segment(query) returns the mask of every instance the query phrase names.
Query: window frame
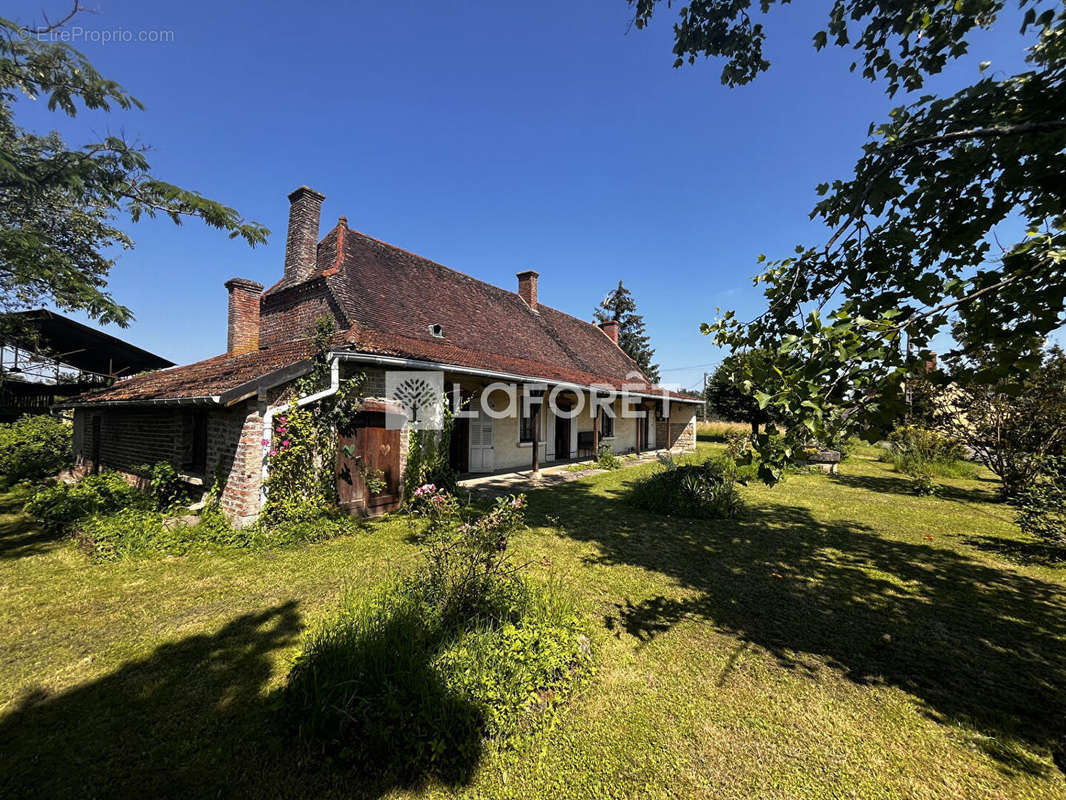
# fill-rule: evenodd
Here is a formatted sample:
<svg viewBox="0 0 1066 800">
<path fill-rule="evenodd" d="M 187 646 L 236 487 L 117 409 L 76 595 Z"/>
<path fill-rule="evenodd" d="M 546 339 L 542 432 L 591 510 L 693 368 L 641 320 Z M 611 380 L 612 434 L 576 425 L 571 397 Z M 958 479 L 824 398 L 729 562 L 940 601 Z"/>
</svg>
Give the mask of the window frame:
<svg viewBox="0 0 1066 800">
<path fill-rule="evenodd" d="M 599 430 L 601 439 L 611 439 L 615 438 L 615 419 L 612 413 L 609 413 L 607 408 L 600 408 L 600 417 Z M 608 433 L 608 425 L 610 429 Z"/>
<path fill-rule="evenodd" d="M 181 467 L 183 472 L 195 475 L 205 475 L 207 470 L 208 430 L 209 420 L 207 411 L 186 411 L 183 421 L 183 433 L 187 438 L 183 443 L 182 463 Z"/>
</svg>

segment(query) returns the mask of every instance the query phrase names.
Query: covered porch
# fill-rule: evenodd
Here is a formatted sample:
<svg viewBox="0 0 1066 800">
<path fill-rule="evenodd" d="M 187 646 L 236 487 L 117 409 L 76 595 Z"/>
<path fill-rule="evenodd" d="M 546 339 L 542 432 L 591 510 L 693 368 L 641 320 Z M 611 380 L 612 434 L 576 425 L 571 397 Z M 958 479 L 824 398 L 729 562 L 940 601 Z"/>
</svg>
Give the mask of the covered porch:
<svg viewBox="0 0 1066 800">
<path fill-rule="evenodd" d="M 675 399 L 613 389 L 542 383 L 510 383 L 446 374 L 446 386 L 454 418 L 448 460 L 454 470 L 469 478 L 527 472 L 534 475 L 549 467 L 563 467 L 595 457 L 604 444 L 617 455 L 633 454 L 639 456 L 650 451 L 677 447 L 680 429 L 695 422 L 694 406 Z M 691 441 L 695 442 L 695 430 L 692 426 Z"/>
</svg>

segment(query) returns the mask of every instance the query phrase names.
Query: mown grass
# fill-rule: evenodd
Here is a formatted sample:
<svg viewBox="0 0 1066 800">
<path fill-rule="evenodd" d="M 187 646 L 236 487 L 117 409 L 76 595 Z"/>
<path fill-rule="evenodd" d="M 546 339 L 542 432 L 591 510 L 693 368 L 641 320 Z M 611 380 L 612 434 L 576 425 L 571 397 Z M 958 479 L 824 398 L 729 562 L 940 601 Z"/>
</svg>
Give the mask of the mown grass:
<svg viewBox="0 0 1066 800">
<path fill-rule="evenodd" d="M 680 520 L 643 513 L 620 501 L 628 484 L 651 464 L 604 473 L 530 494 L 531 530 L 513 538 L 517 558 L 535 560 L 534 577 L 555 576 L 593 628 L 599 672 L 550 728 L 516 751 L 482 750 L 468 783 L 365 785 L 337 770 L 304 764 L 276 710 L 278 691 L 307 625 L 333 610 L 345 586 L 367 588 L 418 557 L 402 518 L 372 523 L 365 532 L 305 547 L 93 564 L 69 542 L 49 540 L 13 510 L 16 498 L 6 495 L 0 522 L 0 796 L 421 796 L 539 797 L 1004 798 L 1066 797 L 1062 748 L 1066 722 L 1066 568 L 1057 553 L 1033 545 L 1016 530 L 1010 508 L 995 503 L 992 480 L 948 480 L 940 498 L 914 497 L 907 481 L 865 449 L 841 466 L 841 476 L 796 474 L 775 489 L 743 488 L 750 510 L 736 520 Z"/>
</svg>

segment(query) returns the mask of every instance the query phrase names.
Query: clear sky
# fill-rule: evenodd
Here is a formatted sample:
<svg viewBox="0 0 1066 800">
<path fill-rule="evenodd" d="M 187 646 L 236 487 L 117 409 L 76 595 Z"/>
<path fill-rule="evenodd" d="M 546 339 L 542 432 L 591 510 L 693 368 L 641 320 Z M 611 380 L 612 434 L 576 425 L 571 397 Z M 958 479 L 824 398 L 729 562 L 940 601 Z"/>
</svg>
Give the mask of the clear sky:
<svg viewBox="0 0 1066 800">
<path fill-rule="evenodd" d="M 76 44 L 100 70 L 145 102 L 145 112 L 82 115 L 72 122 L 27 101 L 17 109 L 17 122 L 39 130 L 56 127 L 74 144 L 119 131 L 154 147 L 151 160 L 156 175 L 230 205 L 273 230 L 268 246 L 252 249 L 192 220 L 178 229 L 166 219 L 125 225 L 137 247 L 119 257 L 110 285 L 117 299 L 135 310 L 136 322 L 119 335 L 182 364 L 225 351 L 226 279 L 245 276 L 268 285 L 282 274 L 288 192 L 304 183 L 324 193 L 323 234 L 344 214 L 352 227 L 513 291 L 518 270 L 539 270 L 541 301 L 587 320 L 603 295 L 621 280 L 634 292 L 666 380 L 694 387 L 722 355 L 697 328 L 721 306 L 748 317 L 761 310 L 761 293 L 750 285 L 758 254 L 785 255 L 798 243 L 818 243 L 825 233 L 808 219 L 818 182 L 848 175 L 871 121 L 884 119 L 893 104 L 878 87 L 847 71 L 851 51 L 812 49 L 811 36 L 824 25 L 828 3 L 817 0 L 775 9 L 768 21 L 770 71 L 745 88 L 729 89 L 719 84 L 720 62 L 672 69 L 672 11 L 663 5 L 649 31 L 629 30 L 630 10 L 625 0 L 507 2 L 436 0 L 340 3 L 171 3 L 89 0 L 96 13 L 80 16 L 72 26 L 89 31 L 171 31 L 169 43 L 90 41 L 86 32 Z M 931 85 L 947 91 L 972 82 L 983 59 L 1006 74 L 1020 66 L 1022 41 L 1011 23 L 975 38 L 971 52 Z M 62 16 L 67 0 L 14 1 L 2 13 L 23 21 Z"/>
</svg>

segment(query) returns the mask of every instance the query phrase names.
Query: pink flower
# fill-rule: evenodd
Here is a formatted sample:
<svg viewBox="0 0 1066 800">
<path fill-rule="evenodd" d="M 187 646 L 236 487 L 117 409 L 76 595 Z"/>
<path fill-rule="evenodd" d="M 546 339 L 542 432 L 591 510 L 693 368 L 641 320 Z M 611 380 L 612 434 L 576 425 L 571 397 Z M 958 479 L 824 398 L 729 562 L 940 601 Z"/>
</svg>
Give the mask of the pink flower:
<svg viewBox="0 0 1066 800">
<path fill-rule="evenodd" d="M 264 438 L 262 441 L 262 445 L 265 447 L 269 446 L 270 442 L 269 440 Z"/>
<path fill-rule="evenodd" d="M 436 492 L 436 488 L 434 484 L 424 484 L 414 491 L 414 496 L 419 498 L 434 494 Z"/>
<path fill-rule="evenodd" d="M 285 416 L 281 416 L 280 418 L 279 416 L 279 421 L 282 425 L 286 424 L 287 419 Z"/>
<path fill-rule="evenodd" d="M 281 442 L 283 448 L 286 448 L 290 446 L 290 441 L 286 439 Z"/>
<path fill-rule="evenodd" d="M 283 434 L 287 431 L 286 427 L 283 426 L 278 428 L 278 432 L 279 434 Z"/>
<path fill-rule="evenodd" d="M 271 449 L 269 452 L 270 457 L 271 456 L 273 456 L 277 455 L 277 451 L 276 449 Z"/>
</svg>

